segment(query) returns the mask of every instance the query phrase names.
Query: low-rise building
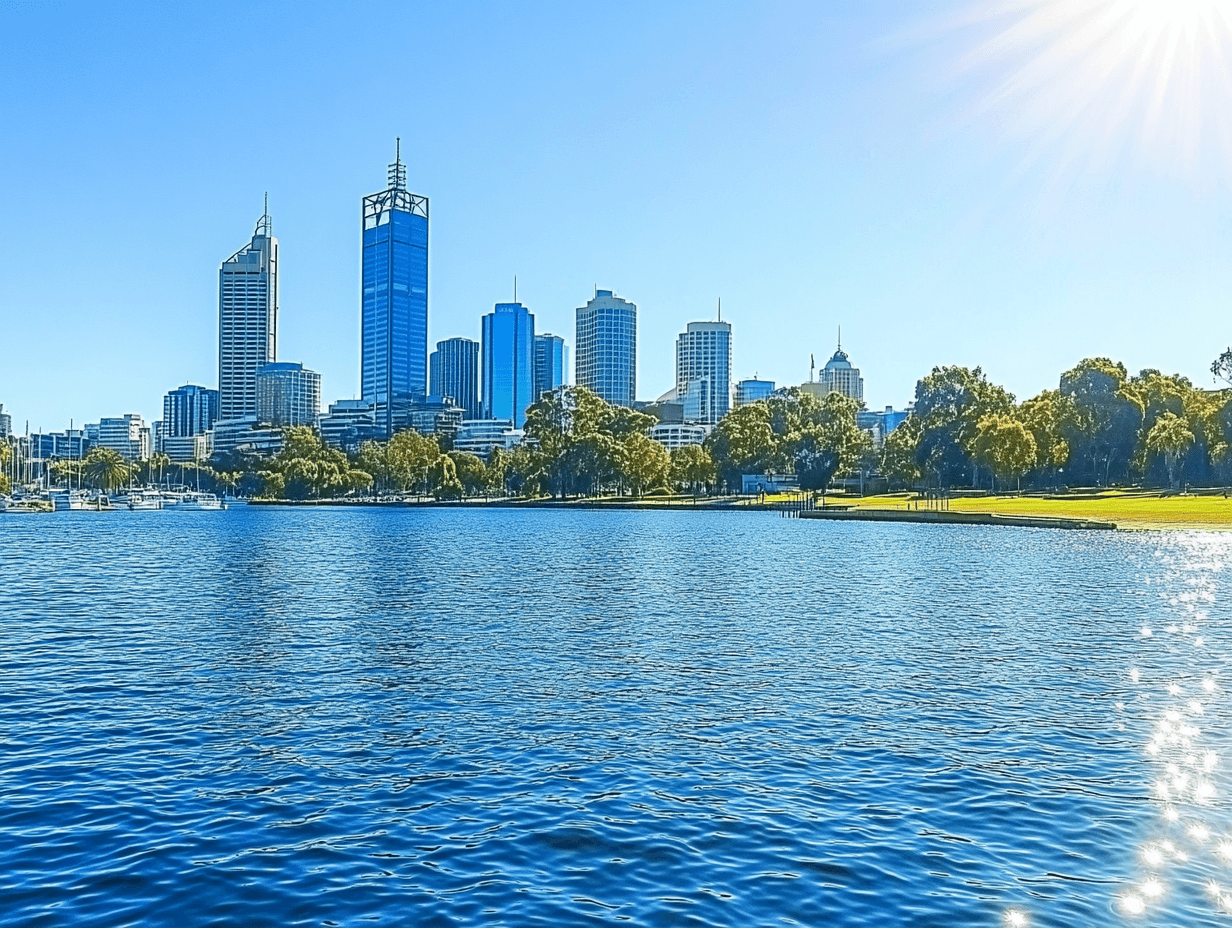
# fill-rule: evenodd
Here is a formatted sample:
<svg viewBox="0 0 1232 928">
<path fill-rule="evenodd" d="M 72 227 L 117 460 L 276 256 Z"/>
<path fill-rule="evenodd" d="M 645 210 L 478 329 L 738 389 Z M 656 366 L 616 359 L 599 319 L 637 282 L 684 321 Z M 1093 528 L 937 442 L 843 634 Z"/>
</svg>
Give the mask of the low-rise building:
<svg viewBox="0 0 1232 928">
<path fill-rule="evenodd" d="M 884 442 L 886 437 L 910 415 L 910 410 L 894 410 L 890 405 L 881 412 L 862 410 L 856 413 L 857 426 L 871 433 L 875 446 L 880 447 Z"/>
<path fill-rule="evenodd" d="M 237 451 L 262 455 L 274 455 L 281 451 L 284 443 L 284 437 L 281 429 L 261 425 L 256 415 L 216 421 L 213 429 L 208 433 L 212 448 L 212 454 L 230 454 Z"/>
<path fill-rule="evenodd" d="M 509 451 L 526 439 L 524 430 L 514 429 L 511 421 L 507 419 L 464 420 L 453 437 L 453 450 L 471 453 L 486 459 L 495 446 Z"/>
<path fill-rule="evenodd" d="M 738 382 L 735 387 L 734 407 L 739 408 L 750 403 L 766 399 L 775 392 L 776 386 L 774 381 L 762 380 L 755 377 Z"/>
<path fill-rule="evenodd" d="M 341 399 L 330 405 L 327 413 L 321 416 L 319 426 L 322 439 L 328 445 L 350 453 L 355 453 L 363 442 L 385 436 L 377 434 L 375 404 L 361 399 Z"/>
<path fill-rule="evenodd" d="M 670 450 L 691 445 L 701 445 L 709 432 L 708 426 L 695 423 L 678 423 L 660 422 L 650 428 L 647 432 L 648 436 Z"/>
</svg>

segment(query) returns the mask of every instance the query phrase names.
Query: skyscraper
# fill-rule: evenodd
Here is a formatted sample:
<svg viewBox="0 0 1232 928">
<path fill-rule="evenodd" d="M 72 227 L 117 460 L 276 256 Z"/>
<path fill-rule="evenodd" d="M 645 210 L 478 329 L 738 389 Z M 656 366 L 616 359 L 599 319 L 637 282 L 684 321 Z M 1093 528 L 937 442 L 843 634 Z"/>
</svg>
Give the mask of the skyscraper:
<svg viewBox="0 0 1232 928">
<path fill-rule="evenodd" d="M 596 290 L 594 298 L 576 310 L 575 367 L 575 384 L 592 390 L 610 403 L 632 407 L 636 397 L 636 305 L 616 296 L 609 290 Z"/>
<path fill-rule="evenodd" d="M 249 243 L 221 264 L 219 279 L 219 419 L 231 419 L 256 413 L 256 375 L 258 368 L 276 359 L 278 300 L 278 240 L 272 236 L 272 225 L 267 206 Z"/>
<path fill-rule="evenodd" d="M 563 338 L 549 333 L 534 335 L 534 377 L 535 385 L 534 400 L 537 401 L 542 395 L 563 385 L 566 379 L 567 353 Z"/>
<path fill-rule="evenodd" d="M 203 434 L 212 428 L 219 415 L 219 391 L 189 384 L 168 392 L 164 398 L 161 434 L 163 438 L 185 438 Z"/>
<path fill-rule="evenodd" d="M 721 322 L 692 322 L 687 324 L 685 333 L 679 334 L 676 349 L 676 382 L 677 394 L 685 406 L 684 415 L 685 421 L 706 424 L 716 424 L 730 409 L 731 401 L 732 336 L 730 323 Z"/>
<path fill-rule="evenodd" d="M 363 398 L 375 405 L 377 430 L 389 436 L 394 428 L 394 404 L 425 393 L 427 378 L 428 253 L 429 199 L 406 191 L 406 166 L 400 161 L 400 140 L 395 161 L 388 169 L 388 186 L 384 191 L 364 197 L 362 202 L 361 389 Z"/>
<path fill-rule="evenodd" d="M 482 317 L 482 370 L 483 414 L 485 418 L 510 420 L 515 429 L 521 429 L 525 422 L 525 410 L 534 400 L 534 316 L 520 303 L 496 303 L 493 312 Z"/>
<path fill-rule="evenodd" d="M 478 388 L 479 356 L 480 344 L 470 339 L 457 337 L 439 341 L 431 356 L 429 394 L 452 397 L 457 405 L 463 409 L 467 419 L 478 419 L 481 415 Z"/>
</svg>

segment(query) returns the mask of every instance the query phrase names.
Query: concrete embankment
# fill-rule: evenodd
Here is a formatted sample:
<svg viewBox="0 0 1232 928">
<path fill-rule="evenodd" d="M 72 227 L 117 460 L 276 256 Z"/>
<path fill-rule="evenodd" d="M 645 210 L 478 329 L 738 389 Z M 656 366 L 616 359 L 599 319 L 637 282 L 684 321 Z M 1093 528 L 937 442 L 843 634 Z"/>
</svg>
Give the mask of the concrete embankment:
<svg viewBox="0 0 1232 928">
<path fill-rule="evenodd" d="M 872 521 L 955 524 L 968 524 L 1091 530 L 1113 530 L 1117 529 L 1116 523 L 1090 519 L 1041 516 L 1009 515 L 990 512 L 970 512 L 943 510 L 917 510 L 865 509 L 847 509 L 832 508 L 799 511 L 798 516 L 802 518 L 859 521 Z"/>
</svg>

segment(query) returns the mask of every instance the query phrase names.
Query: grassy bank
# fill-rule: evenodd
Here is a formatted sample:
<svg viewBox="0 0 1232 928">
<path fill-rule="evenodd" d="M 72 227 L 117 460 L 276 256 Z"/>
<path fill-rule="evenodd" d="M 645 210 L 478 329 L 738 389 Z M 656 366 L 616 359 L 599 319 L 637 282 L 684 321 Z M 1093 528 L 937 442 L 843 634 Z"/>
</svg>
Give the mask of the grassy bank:
<svg viewBox="0 0 1232 928">
<path fill-rule="evenodd" d="M 1111 491 L 1094 495 L 1043 497 L 1032 496 L 1012 497 L 980 497 L 951 499 L 948 504 L 950 511 L 993 512 L 1007 515 L 1040 516 L 1102 520 L 1116 523 L 1121 529 L 1171 529 L 1232 530 L 1232 500 L 1217 496 L 1161 496 L 1157 493 Z M 905 494 L 848 499 L 842 502 L 862 508 L 906 509 L 909 504 Z"/>
</svg>

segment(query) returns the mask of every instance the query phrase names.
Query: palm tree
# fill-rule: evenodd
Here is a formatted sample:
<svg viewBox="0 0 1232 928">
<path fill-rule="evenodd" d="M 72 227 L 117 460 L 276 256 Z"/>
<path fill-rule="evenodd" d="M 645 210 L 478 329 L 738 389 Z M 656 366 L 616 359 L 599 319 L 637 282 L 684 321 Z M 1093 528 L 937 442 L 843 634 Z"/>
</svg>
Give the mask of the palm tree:
<svg viewBox="0 0 1232 928">
<path fill-rule="evenodd" d="M 88 481 L 96 487 L 105 491 L 109 491 L 122 485 L 127 481 L 130 471 L 130 466 L 119 452 L 109 448 L 95 447 L 87 455 L 83 462 L 85 475 Z"/>
</svg>

